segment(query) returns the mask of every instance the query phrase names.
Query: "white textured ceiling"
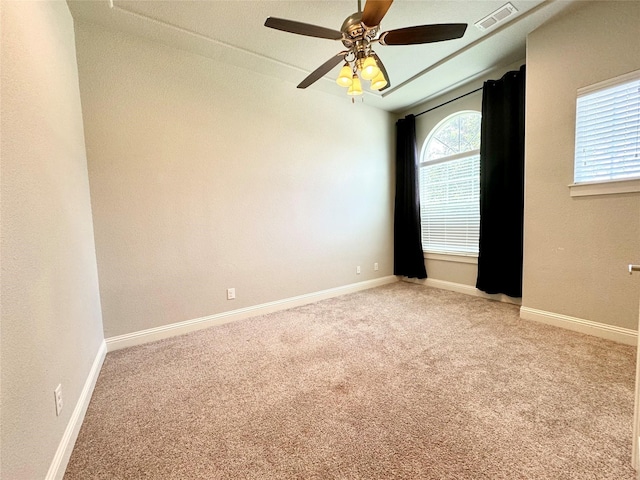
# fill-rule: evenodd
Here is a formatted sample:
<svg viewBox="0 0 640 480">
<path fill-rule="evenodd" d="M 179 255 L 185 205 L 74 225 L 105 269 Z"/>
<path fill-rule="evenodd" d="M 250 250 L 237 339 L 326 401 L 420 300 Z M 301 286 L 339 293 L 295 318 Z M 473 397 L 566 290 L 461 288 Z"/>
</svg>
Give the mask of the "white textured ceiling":
<svg viewBox="0 0 640 480">
<path fill-rule="evenodd" d="M 344 49 L 341 42 L 297 35 L 263 27 L 267 16 L 278 17 L 339 30 L 345 18 L 357 11 L 357 1 L 213 1 L 191 1 L 183 0 L 163 1 L 113 0 L 113 8 L 108 0 L 68 0 L 74 19 L 87 21 L 146 37 L 174 47 L 190 51 L 261 74 L 272 76 L 290 83 L 292 89 L 312 71 L 331 57 Z M 462 39 L 414 46 L 375 46 L 375 50 L 383 61 L 391 81 L 391 87 L 381 93 L 366 91 L 365 102 L 382 109 L 396 112 L 434 97 L 474 79 L 492 69 L 505 67 L 525 57 L 526 35 L 551 18 L 575 4 L 576 0 L 510 0 L 519 12 L 495 28 L 482 33 L 473 24 L 507 3 L 507 0 L 442 1 L 395 0 L 381 24 L 381 31 L 411 26 L 438 23 L 469 23 L 467 31 Z M 336 66 L 329 74 L 308 88 L 346 97 L 345 90 L 334 82 L 340 67 Z"/>
</svg>

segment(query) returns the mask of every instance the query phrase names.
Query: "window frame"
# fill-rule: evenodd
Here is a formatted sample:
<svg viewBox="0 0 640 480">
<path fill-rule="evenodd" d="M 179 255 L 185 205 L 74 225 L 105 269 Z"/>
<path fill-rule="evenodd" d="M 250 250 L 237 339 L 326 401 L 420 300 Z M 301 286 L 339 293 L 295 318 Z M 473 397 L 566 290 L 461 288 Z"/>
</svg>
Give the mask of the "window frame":
<svg viewBox="0 0 640 480">
<path fill-rule="evenodd" d="M 465 109 L 454 112 L 448 115 L 437 123 L 428 133 L 422 145 L 419 158 L 418 169 L 418 179 L 420 179 L 422 168 L 428 166 L 467 158 L 480 157 L 480 148 L 459 153 L 431 160 L 424 160 L 428 144 L 433 137 L 445 123 L 449 122 L 454 118 L 466 114 L 473 114 L 481 117 L 481 111 L 470 109 Z M 477 264 L 478 252 L 457 252 L 427 249 L 422 238 L 422 227 L 421 230 L 421 242 L 425 259 L 433 259 L 438 260 Z M 419 180 L 419 194 L 422 199 L 422 185 Z M 478 169 L 478 182 L 480 173 Z M 478 213 L 479 211 L 479 200 L 478 202 Z M 421 211 L 423 207 L 421 201 Z"/>
<path fill-rule="evenodd" d="M 574 182 L 568 185 L 571 197 L 629 193 L 633 193 L 640 192 L 640 175 L 634 177 L 610 180 L 597 180 L 591 181 L 575 182 L 575 171 L 577 158 L 575 141 L 574 143 L 573 162 L 573 170 Z M 578 98 L 604 90 L 629 82 L 640 80 L 640 70 L 636 70 L 595 84 L 577 89 L 576 102 L 576 119 L 574 127 L 575 134 L 577 138 L 577 129 L 578 117 L 577 104 Z"/>
</svg>

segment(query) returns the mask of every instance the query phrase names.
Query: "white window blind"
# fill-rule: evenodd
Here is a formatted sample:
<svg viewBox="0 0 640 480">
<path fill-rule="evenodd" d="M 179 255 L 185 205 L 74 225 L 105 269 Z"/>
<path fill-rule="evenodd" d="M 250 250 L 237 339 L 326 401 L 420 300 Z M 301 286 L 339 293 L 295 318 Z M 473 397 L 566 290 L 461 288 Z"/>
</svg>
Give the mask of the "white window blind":
<svg viewBox="0 0 640 480">
<path fill-rule="evenodd" d="M 575 184 L 587 182 L 606 182 L 640 178 L 640 70 L 611 80 L 578 90 L 576 117 L 576 125 L 574 179 Z"/>
<path fill-rule="evenodd" d="M 422 152 L 419 177 L 422 237 L 423 250 L 427 252 L 464 255 L 477 255 L 479 236 L 479 174 L 480 112 L 465 111 L 456 113 L 442 121 L 429 135 Z"/>
<path fill-rule="evenodd" d="M 478 254 L 479 229 L 479 154 L 442 163 L 428 164 L 420 170 L 421 196 L 421 216 L 423 249 L 429 252 L 463 254 Z"/>
</svg>

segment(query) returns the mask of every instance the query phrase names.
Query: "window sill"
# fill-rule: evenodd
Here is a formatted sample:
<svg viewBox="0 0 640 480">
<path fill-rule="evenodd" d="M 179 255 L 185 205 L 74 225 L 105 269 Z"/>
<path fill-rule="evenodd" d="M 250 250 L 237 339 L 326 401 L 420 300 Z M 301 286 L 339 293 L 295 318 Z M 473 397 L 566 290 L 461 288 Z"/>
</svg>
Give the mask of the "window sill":
<svg viewBox="0 0 640 480">
<path fill-rule="evenodd" d="M 570 191 L 570 196 L 589 196 L 613 194 L 627 193 L 640 192 L 640 179 L 632 179 L 630 180 L 626 180 L 603 182 L 598 182 L 574 184 L 569 185 Z"/>
<path fill-rule="evenodd" d="M 448 254 L 436 253 L 424 252 L 424 259 L 437 260 L 458 263 L 477 264 L 477 255 Z"/>
</svg>

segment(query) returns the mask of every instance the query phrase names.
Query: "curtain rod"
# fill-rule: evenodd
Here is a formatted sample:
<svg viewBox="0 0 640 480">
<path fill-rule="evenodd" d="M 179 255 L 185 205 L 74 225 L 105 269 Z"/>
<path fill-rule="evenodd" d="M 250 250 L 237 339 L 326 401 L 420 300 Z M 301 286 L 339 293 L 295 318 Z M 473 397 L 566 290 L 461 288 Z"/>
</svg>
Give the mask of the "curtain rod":
<svg viewBox="0 0 640 480">
<path fill-rule="evenodd" d="M 436 106 L 414 115 L 416 117 L 441 107 L 457 100 L 472 94 L 482 90 L 483 88 L 484 87 L 479 87 L 479 88 L 461 95 L 455 98 Z"/>
</svg>

